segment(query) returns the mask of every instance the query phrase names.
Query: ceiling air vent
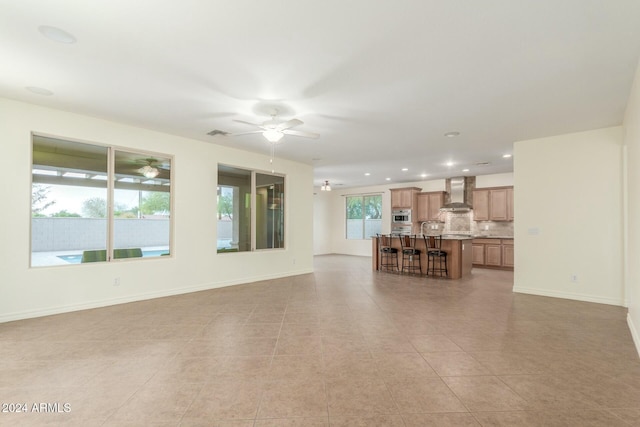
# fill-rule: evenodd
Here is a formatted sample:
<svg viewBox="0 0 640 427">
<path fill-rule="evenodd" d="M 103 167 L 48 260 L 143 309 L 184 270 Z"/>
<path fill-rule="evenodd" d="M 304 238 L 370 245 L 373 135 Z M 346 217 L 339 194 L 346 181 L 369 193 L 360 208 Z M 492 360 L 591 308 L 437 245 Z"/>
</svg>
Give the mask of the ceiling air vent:
<svg viewBox="0 0 640 427">
<path fill-rule="evenodd" d="M 207 135 L 216 136 L 216 135 L 220 135 L 225 136 L 231 134 L 228 132 L 217 129 L 215 129 L 207 133 Z"/>
</svg>

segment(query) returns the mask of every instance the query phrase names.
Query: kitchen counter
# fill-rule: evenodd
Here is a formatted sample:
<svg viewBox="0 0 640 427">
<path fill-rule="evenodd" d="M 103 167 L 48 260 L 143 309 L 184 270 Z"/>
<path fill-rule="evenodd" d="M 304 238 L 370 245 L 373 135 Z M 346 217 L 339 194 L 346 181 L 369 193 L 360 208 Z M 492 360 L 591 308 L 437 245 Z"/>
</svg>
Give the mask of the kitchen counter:
<svg viewBox="0 0 640 427">
<path fill-rule="evenodd" d="M 473 238 L 474 237 L 470 235 L 454 234 L 443 234 L 442 237 L 443 240 L 468 240 Z M 429 236 L 428 233 L 427 236 Z"/>
<path fill-rule="evenodd" d="M 471 235 L 455 234 L 443 234 L 442 237 L 443 240 L 469 240 L 474 238 L 476 237 Z M 420 234 L 417 234 L 418 239 L 422 239 L 424 235 Z M 430 234 L 426 234 L 427 237 Z"/>
<path fill-rule="evenodd" d="M 512 239 L 515 237 L 511 236 L 498 236 L 490 235 L 492 236 L 479 235 L 475 235 L 474 234 L 473 239 Z"/>
<path fill-rule="evenodd" d="M 442 244 L 442 249 L 447 253 L 449 276 L 450 279 L 458 279 L 466 276 L 471 273 L 472 265 L 472 241 L 473 237 L 469 235 L 443 235 Z M 421 263 L 423 274 L 427 272 L 427 258 L 425 250 L 425 242 L 420 234 L 416 244 L 417 249 L 421 250 Z M 377 238 L 372 238 L 372 266 L 373 270 L 378 270 L 380 261 L 380 257 Z M 392 247 L 398 248 L 398 261 L 400 268 L 402 265 L 402 254 L 400 242 L 399 238 L 392 238 Z"/>
</svg>

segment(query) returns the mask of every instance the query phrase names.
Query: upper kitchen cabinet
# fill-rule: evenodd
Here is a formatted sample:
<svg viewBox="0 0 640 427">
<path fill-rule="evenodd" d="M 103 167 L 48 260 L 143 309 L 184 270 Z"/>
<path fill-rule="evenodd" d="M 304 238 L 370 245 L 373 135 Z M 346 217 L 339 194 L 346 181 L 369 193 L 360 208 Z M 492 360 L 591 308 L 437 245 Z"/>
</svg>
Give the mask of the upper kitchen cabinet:
<svg viewBox="0 0 640 427">
<path fill-rule="evenodd" d="M 496 221 L 507 221 L 508 217 L 507 212 L 507 189 L 496 189 L 494 190 L 490 190 L 489 193 L 490 219 Z"/>
<path fill-rule="evenodd" d="M 441 221 L 440 214 L 440 209 L 444 203 L 444 192 L 429 192 L 425 193 L 418 193 L 417 198 L 417 222 L 432 221 Z"/>
<path fill-rule="evenodd" d="M 511 188 L 507 188 L 507 220 L 509 221 L 513 221 L 514 219 L 514 198 L 513 187 L 509 187 Z"/>
<path fill-rule="evenodd" d="M 415 203 L 416 194 L 422 190 L 420 188 L 412 187 L 405 188 L 391 189 L 391 208 L 394 209 L 398 208 L 401 209 L 412 209 L 416 202 Z"/>
<path fill-rule="evenodd" d="M 477 189 L 473 191 L 473 200 L 474 220 L 479 221 L 513 221 L 513 187 L 497 187 L 499 188 L 481 189 Z"/>
<path fill-rule="evenodd" d="M 489 221 L 489 190 L 473 190 L 473 212 L 474 220 L 479 221 Z"/>
</svg>

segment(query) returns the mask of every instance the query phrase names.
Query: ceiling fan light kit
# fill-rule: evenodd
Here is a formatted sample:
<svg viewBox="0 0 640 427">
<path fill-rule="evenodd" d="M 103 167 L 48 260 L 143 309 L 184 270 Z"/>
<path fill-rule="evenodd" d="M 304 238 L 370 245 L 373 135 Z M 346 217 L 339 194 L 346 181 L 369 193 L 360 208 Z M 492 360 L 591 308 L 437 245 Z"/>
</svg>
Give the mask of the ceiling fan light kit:
<svg viewBox="0 0 640 427">
<path fill-rule="evenodd" d="M 138 170 L 141 174 L 147 178 L 154 178 L 158 176 L 160 171 L 156 168 L 149 165 L 146 165 L 139 169 Z"/>
<path fill-rule="evenodd" d="M 281 140 L 284 135 L 284 133 L 276 129 L 267 129 L 269 130 L 265 130 L 262 134 L 269 142 L 274 143 L 275 143 Z"/>
</svg>

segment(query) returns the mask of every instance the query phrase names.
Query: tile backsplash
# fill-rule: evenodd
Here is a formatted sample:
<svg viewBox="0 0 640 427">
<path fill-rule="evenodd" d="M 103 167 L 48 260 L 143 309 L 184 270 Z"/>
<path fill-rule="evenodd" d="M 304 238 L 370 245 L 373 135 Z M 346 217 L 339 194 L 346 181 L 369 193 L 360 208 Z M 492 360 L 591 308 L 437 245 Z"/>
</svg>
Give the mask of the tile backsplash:
<svg viewBox="0 0 640 427">
<path fill-rule="evenodd" d="M 503 237 L 513 237 L 514 233 L 513 221 L 506 222 L 504 221 L 482 221 L 478 222 L 474 221 L 472 223 L 472 234 L 475 235 L 498 236 Z M 485 227 L 487 228 L 485 231 Z"/>
<path fill-rule="evenodd" d="M 448 234 L 466 234 L 475 235 L 498 236 L 508 236 L 512 237 L 514 232 L 513 227 L 514 222 L 492 221 L 473 221 L 473 211 L 461 213 L 451 212 L 443 212 L 444 226 L 440 225 L 441 233 Z"/>
<path fill-rule="evenodd" d="M 445 223 L 443 232 L 446 234 L 472 234 L 472 213 L 470 212 L 461 213 L 451 212 L 445 212 L 444 215 Z"/>
</svg>

